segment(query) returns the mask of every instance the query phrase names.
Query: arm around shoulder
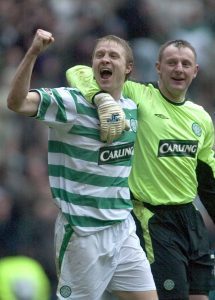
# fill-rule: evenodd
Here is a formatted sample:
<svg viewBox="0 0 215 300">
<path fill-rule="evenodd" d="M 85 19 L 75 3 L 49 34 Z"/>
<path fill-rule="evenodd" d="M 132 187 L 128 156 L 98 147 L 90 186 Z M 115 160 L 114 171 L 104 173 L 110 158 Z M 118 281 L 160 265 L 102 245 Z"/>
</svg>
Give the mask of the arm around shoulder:
<svg viewBox="0 0 215 300">
<path fill-rule="evenodd" d="M 68 83 L 71 87 L 79 89 L 80 91 L 84 96 L 88 102 L 92 103 L 92 100 L 95 94 L 96 94 L 101 90 L 98 85 L 95 79 L 94 78 L 92 68 L 84 65 L 78 65 L 68 69 L 66 72 L 66 78 Z"/>
</svg>

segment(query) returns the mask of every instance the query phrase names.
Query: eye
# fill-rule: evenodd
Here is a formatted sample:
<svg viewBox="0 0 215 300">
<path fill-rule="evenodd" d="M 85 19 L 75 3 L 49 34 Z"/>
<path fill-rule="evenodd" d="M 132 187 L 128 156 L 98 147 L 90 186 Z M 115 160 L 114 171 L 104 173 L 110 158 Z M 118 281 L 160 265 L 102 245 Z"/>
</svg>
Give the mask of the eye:
<svg viewBox="0 0 215 300">
<path fill-rule="evenodd" d="M 173 66 L 177 64 L 176 63 L 175 61 L 169 61 L 167 62 L 169 66 Z"/>
<path fill-rule="evenodd" d="M 190 67 L 191 65 L 192 64 L 188 61 L 184 61 L 186 62 L 183 62 L 183 66 L 186 68 Z"/>
<path fill-rule="evenodd" d="M 120 56 L 116 53 L 114 52 L 110 54 L 110 57 L 114 59 L 116 59 Z"/>
<path fill-rule="evenodd" d="M 103 55 L 103 54 L 99 52 L 100 53 L 96 53 L 95 57 L 97 58 L 101 58 Z"/>
</svg>

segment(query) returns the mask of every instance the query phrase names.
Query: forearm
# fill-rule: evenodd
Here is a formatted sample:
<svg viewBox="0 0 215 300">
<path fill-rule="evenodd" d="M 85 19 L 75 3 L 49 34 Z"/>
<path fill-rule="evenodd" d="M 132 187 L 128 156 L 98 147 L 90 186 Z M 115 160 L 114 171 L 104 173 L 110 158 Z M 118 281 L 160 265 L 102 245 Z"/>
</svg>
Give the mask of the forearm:
<svg viewBox="0 0 215 300">
<path fill-rule="evenodd" d="M 73 87 L 78 88 L 87 100 L 91 103 L 94 96 L 96 94 L 101 90 L 93 76 L 93 72 L 91 67 L 89 67 L 81 65 L 77 65 L 67 70 L 66 75 L 66 76 L 69 86 Z"/>
<path fill-rule="evenodd" d="M 28 101 L 29 101 L 28 97 L 29 93 L 31 79 L 32 73 L 37 57 L 37 55 L 33 53 L 30 48 L 23 59 L 18 68 L 15 75 L 11 85 L 10 91 L 8 96 L 7 101 L 8 108 L 16 112 L 23 113 L 27 115 L 31 115 L 35 112 L 33 108 L 35 106 L 33 104 L 29 106 Z"/>
<path fill-rule="evenodd" d="M 102 91 L 101 90 L 101 89 L 94 78 L 92 68 L 87 66 L 81 65 L 77 65 L 67 70 L 66 75 L 67 81 L 70 87 L 78 88 L 87 100 L 88 102 L 92 103 L 92 100 L 97 93 Z M 136 103 L 138 104 L 140 101 L 144 96 L 145 89 L 145 85 L 140 83 L 130 81 L 126 81 L 123 87 L 123 95 L 131 99 Z"/>
</svg>

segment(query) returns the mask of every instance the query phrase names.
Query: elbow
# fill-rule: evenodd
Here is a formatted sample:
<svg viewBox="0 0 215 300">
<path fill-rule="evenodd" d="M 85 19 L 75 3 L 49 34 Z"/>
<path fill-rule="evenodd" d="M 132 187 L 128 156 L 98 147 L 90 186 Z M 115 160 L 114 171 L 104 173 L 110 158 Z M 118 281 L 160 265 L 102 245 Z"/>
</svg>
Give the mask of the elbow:
<svg viewBox="0 0 215 300">
<path fill-rule="evenodd" d="M 9 110 L 15 111 L 15 107 L 13 99 L 10 97 L 8 97 L 7 100 L 7 106 Z"/>
<path fill-rule="evenodd" d="M 19 112 L 20 110 L 20 104 L 19 106 L 18 101 L 15 101 L 17 100 L 9 95 L 7 99 L 7 105 L 8 109 L 15 112 Z"/>
</svg>

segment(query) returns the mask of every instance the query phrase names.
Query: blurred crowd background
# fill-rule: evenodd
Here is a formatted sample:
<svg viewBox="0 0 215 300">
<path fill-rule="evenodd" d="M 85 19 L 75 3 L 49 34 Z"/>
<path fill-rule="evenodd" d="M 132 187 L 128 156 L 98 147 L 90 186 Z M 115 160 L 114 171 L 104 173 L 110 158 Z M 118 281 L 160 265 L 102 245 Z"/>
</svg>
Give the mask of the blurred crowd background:
<svg viewBox="0 0 215 300">
<path fill-rule="evenodd" d="M 154 65 L 157 57 L 159 46 L 167 40 L 179 38 L 188 40 L 196 48 L 200 70 L 189 92 L 189 97 L 199 104 L 204 106 L 214 120 L 215 98 L 215 0 L 209 0 L 73 0 L 0 0 L 0 7 L 0 258 L 13 255 L 25 255 L 36 259 L 42 264 L 51 282 L 52 292 L 51 299 L 55 299 L 56 278 L 55 271 L 53 240 L 54 222 L 58 211 L 52 202 L 47 177 L 47 128 L 33 119 L 17 115 L 6 108 L 6 100 L 10 83 L 15 71 L 30 43 L 37 28 L 52 32 L 55 38 L 55 43 L 43 54 L 38 58 L 34 71 L 31 87 L 55 87 L 67 85 L 65 78 L 65 70 L 73 65 L 80 64 L 90 65 L 92 51 L 96 39 L 107 34 L 115 34 L 129 41 L 133 49 L 135 58 L 134 79 L 142 81 L 157 81 Z M 211 244 L 215 249 L 214 227 L 207 214 L 203 211 L 211 235 Z"/>
</svg>

